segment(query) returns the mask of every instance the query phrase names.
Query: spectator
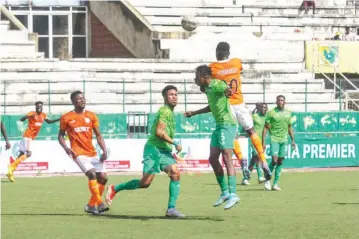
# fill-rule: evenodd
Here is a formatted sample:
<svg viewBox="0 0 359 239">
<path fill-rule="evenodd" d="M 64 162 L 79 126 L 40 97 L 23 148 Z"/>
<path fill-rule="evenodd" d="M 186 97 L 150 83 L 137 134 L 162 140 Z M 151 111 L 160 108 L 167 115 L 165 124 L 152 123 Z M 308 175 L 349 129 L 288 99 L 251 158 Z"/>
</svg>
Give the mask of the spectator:
<svg viewBox="0 0 359 239">
<path fill-rule="evenodd" d="M 304 7 L 305 13 L 306 14 L 308 14 L 309 7 L 311 7 L 312 5 L 313 9 L 313 14 L 316 14 L 316 7 L 315 0 L 311 0 L 309 1 L 305 0 L 302 2 L 301 9 L 303 9 Z"/>
<path fill-rule="evenodd" d="M 356 41 L 359 41 L 359 28 L 357 28 L 356 39 Z"/>
<path fill-rule="evenodd" d="M 343 36 L 342 40 L 349 41 L 355 41 L 356 39 L 356 35 L 353 35 L 355 34 L 350 32 L 350 27 L 345 27 L 345 34 Z"/>
</svg>

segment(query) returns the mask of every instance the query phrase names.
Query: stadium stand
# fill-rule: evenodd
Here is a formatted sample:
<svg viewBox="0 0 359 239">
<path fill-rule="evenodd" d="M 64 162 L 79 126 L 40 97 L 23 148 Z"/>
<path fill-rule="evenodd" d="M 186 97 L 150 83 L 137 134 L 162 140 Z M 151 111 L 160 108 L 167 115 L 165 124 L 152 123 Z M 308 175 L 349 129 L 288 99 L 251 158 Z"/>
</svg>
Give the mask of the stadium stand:
<svg viewBox="0 0 359 239">
<path fill-rule="evenodd" d="M 215 45 L 220 41 L 228 41 L 232 46 L 232 57 L 239 56 L 244 62 L 243 83 L 243 90 L 246 101 L 251 109 L 258 100 L 273 103 L 275 95 L 282 93 L 287 96 L 290 108 L 294 111 L 337 111 L 344 106 L 331 89 L 327 89 L 324 79 L 316 79 L 313 73 L 305 69 L 304 57 L 305 41 L 315 38 L 325 38 L 348 25 L 354 27 L 359 26 L 356 16 L 357 12 L 355 6 L 317 4 L 317 14 L 313 16 L 297 12 L 302 1 L 237 1 L 227 0 L 223 1 L 177 0 L 170 1 L 138 0 L 131 0 L 127 3 L 133 7 L 133 14 L 137 14 L 152 32 L 152 36 L 160 41 L 160 50 L 167 50 L 169 59 L 70 59 L 65 61 L 42 58 L 30 61 L 25 59 L 25 53 L 36 55 L 31 49 L 13 48 L 23 55 L 14 60 L 13 53 L 2 56 L 2 73 L 3 83 L 0 90 L 5 99 L 2 105 L 6 105 L 6 114 L 24 113 L 33 108 L 33 102 L 39 100 L 50 103 L 52 113 L 59 114 L 69 109 L 69 92 L 76 89 L 84 90 L 87 96 L 90 109 L 100 113 L 118 113 L 141 110 L 145 112 L 156 111 L 162 102 L 160 92 L 165 83 L 178 85 L 181 95 L 178 111 L 204 106 L 205 97 L 193 83 L 193 71 L 196 66 L 214 60 Z M 199 24 L 198 28 L 192 33 L 184 32 L 180 25 L 183 14 L 195 16 Z M 13 30 L 9 30 L 9 22 L 1 21 L 1 35 L 15 34 Z M 21 41 L 26 41 L 26 35 L 15 37 Z M 100 4 L 113 6 L 113 1 Z M 94 11 L 100 19 L 100 12 L 93 7 Z M 180 34 L 165 34 L 169 32 L 175 32 Z"/>
</svg>

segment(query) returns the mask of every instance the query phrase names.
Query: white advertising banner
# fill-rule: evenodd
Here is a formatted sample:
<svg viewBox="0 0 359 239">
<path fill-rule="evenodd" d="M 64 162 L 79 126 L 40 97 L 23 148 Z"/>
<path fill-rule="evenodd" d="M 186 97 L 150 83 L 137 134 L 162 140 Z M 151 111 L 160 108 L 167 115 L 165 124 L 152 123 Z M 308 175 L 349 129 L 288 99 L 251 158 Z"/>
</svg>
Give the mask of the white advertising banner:
<svg viewBox="0 0 359 239">
<path fill-rule="evenodd" d="M 67 155 L 57 141 L 53 140 L 34 140 L 31 145 L 32 156 L 21 163 L 14 174 L 59 173 L 81 173 L 79 167 Z M 119 172 L 123 171 L 132 172 L 137 172 L 142 171 L 142 155 L 146 139 L 106 139 L 105 141 L 108 152 L 108 158 L 105 162 L 107 171 Z M 184 160 L 178 163 L 178 167 L 182 170 L 197 170 L 195 171 L 212 170 L 208 161 L 210 139 L 181 139 L 182 143 L 184 155 Z M 5 151 L 4 141 L 0 144 L 0 170 L 1 174 L 7 173 L 7 165 L 14 161 L 19 154 L 18 147 L 19 142 L 15 141 L 11 141 L 12 149 Z M 248 155 L 248 143 L 247 139 L 240 139 L 241 148 L 244 155 Z M 94 144 L 99 154 L 100 152 L 100 147 L 94 140 Z M 238 167 L 237 161 L 234 161 Z"/>
</svg>

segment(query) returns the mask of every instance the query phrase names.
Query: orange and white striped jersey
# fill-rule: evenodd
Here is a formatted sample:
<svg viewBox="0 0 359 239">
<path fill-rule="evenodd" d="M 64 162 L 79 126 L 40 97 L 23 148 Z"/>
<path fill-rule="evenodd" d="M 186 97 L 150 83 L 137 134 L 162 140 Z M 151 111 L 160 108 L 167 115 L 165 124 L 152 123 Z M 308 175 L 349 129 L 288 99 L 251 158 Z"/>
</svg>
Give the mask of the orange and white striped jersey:
<svg viewBox="0 0 359 239">
<path fill-rule="evenodd" d="M 212 77 L 217 79 L 224 80 L 228 86 L 232 88 L 232 94 L 230 98 L 230 104 L 233 105 L 242 104 L 244 100 L 243 101 L 243 97 L 241 89 L 241 79 L 242 63 L 240 59 L 236 58 L 232 58 L 232 59 L 225 60 L 211 63 L 209 66 L 211 69 L 212 73 Z"/>
</svg>

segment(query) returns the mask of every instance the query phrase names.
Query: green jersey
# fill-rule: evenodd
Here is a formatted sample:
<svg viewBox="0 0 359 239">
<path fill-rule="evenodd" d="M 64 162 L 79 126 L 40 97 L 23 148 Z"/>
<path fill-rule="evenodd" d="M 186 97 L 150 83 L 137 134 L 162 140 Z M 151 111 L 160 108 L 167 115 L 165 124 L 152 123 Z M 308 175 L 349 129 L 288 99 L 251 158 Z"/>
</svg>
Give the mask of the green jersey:
<svg viewBox="0 0 359 239">
<path fill-rule="evenodd" d="M 290 111 L 286 109 L 282 110 L 279 110 L 276 106 L 275 108 L 268 112 L 267 115 L 266 119 L 266 123 L 270 125 L 270 129 L 269 129 L 271 140 L 272 142 L 276 142 L 280 143 L 287 142 L 288 138 L 288 131 L 289 125 L 291 125 L 292 124 L 291 119 L 292 115 Z"/>
<path fill-rule="evenodd" d="M 257 114 L 253 114 L 252 116 L 254 127 L 255 132 L 257 133 L 260 138 L 261 139 L 262 139 L 262 135 L 263 131 L 265 125 L 266 115 L 262 115 L 261 113 L 255 113 Z"/>
<path fill-rule="evenodd" d="M 156 136 L 156 130 L 157 124 L 161 121 L 166 124 L 166 129 L 165 129 L 168 136 L 173 139 L 174 138 L 175 130 L 175 118 L 173 110 L 169 107 L 169 106 L 165 105 L 160 108 L 155 117 L 155 119 L 151 127 L 151 130 L 150 135 L 147 141 L 147 144 L 149 144 L 159 149 L 160 150 L 172 151 L 172 145 L 163 140 Z"/>
<path fill-rule="evenodd" d="M 213 79 L 208 87 L 205 88 L 205 94 L 207 95 L 208 103 L 209 106 L 211 110 L 212 114 L 215 119 L 217 125 L 236 125 L 237 123 L 236 119 L 235 119 L 231 109 L 230 106 L 229 100 L 226 96 L 224 92 L 227 87 L 228 87 L 225 82 L 217 79 Z"/>
</svg>

